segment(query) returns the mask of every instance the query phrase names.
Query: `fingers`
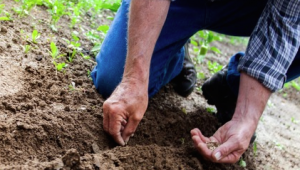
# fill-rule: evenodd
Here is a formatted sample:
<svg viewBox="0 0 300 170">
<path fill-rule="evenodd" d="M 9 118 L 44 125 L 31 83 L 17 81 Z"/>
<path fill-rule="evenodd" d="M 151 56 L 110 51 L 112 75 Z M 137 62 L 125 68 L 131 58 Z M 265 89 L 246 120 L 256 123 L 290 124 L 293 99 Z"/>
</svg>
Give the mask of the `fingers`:
<svg viewBox="0 0 300 170">
<path fill-rule="evenodd" d="M 127 123 L 119 113 L 120 108 L 119 110 L 117 107 L 112 108 L 110 104 L 108 102 L 104 102 L 103 107 L 103 126 L 104 130 L 110 134 L 118 144 L 124 146 L 125 144 L 125 143 L 121 135 L 121 132 L 126 124 Z"/>
<path fill-rule="evenodd" d="M 109 108 L 107 103 L 105 102 L 104 101 L 103 108 L 103 125 L 104 131 L 109 132 Z"/>
<path fill-rule="evenodd" d="M 116 142 L 122 146 L 126 145 L 125 144 L 125 143 L 121 135 L 122 125 L 123 118 L 120 115 L 111 113 L 110 115 L 109 113 L 109 132 Z"/>
<path fill-rule="evenodd" d="M 134 116 L 129 117 L 128 123 L 126 125 L 122 133 L 122 137 L 124 140 L 126 145 L 128 143 L 129 139 L 134 133 L 135 132 L 138 125 L 142 118 L 143 117 L 138 117 L 137 115 L 139 114 L 135 114 Z"/>
<path fill-rule="evenodd" d="M 249 146 L 245 147 L 244 148 L 244 144 L 243 144 L 237 140 L 230 140 L 229 138 L 229 140 L 222 144 L 217 148 L 216 148 L 212 154 L 213 156 L 214 161 L 220 163 L 235 163 L 239 160 L 241 156 L 247 148 Z"/>
<path fill-rule="evenodd" d="M 212 150 L 210 150 L 207 146 L 207 142 L 216 141 L 216 139 L 211 137 L 212 138 L 208 138 L 204 136 L 203 136 L 200 130 L 196 128 L 191 131 L 192 138 L 194 146 L 202 156 L 206 159 L 211 160 Z"/>
<path fill-rule="evenodd" d="M 208 138 L 203 135 L 202 135 L 201 131 L 197 128 L 196 128 L 192 130 L 191 131 L 191 135 L 193 139 L 193 136 L 198 136 L 200 139 L 199 143 L 200 141 L 204 143 L 211 141 L 210 140 L 209 138 Z"/>
</svg>

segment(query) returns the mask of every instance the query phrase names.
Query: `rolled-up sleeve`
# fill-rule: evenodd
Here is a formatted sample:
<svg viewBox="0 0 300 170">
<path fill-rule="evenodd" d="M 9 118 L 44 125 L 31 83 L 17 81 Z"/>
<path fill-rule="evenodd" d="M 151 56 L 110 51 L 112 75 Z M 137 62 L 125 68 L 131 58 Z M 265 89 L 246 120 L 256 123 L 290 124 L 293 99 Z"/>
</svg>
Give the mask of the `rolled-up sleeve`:
<svg viewBox="0 0 300 170">
<path fill-rule="evenodd" d="M 239 62 L 238 69 L 255 78 L 273 92 L 282 88 L 286 78 L 286 73 L 297 53 L 300 43 L 300 0 L 269 0 L 250 38 L 248 46 L 244 57 L 241 57 Z"/>
</svg>

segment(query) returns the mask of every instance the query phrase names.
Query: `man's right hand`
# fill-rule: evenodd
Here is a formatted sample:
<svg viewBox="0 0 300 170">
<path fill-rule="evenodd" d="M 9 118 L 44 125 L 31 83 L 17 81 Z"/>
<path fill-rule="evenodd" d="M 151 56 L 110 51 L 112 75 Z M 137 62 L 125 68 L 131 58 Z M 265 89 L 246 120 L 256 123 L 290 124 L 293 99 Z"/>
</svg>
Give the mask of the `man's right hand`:
<svg viewBox="0 0 300 170">
<path fill-rule="evenodd" d="M 132 0 L 130 6 L 128 26 L 128 43 L 127 54 L 123 77 L 121 82 L 111 96 L 104 102 L 103 109 L 104 116 L 103 117 L 103 121 L 104 130 L 112 136 L 118 144 L 125 145 L 128 141 L 130 137 L 135 131 L 145 112 L 148 104 L 148 92 L 149 76 L 151 57 L 153 53 L 156 42 L 166 19 L 170 4 L 170 0 Z"/>
<path fill-rule="evenodd" d="M 104 102 L 103 107 L 103 124 L 104 130 L 110 134 L 114 139 L 117 143 L 123 146 L 127 144 L 128 140 L 135 131 L 145 112 L 147 108 L 148 102 L 148 93 L 147 88 L 148 86 L 141 83 L 136 83 L 136 81 L 131 81 L 123 80 L 118 86 L 109 98 Z"/>
</svg>

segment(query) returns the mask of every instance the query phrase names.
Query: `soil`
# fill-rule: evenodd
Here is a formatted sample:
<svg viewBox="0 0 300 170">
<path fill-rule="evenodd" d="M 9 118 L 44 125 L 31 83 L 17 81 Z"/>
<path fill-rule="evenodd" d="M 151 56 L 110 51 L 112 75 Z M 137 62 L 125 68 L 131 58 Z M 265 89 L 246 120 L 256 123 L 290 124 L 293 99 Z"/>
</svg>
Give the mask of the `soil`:
<svg viewBox="0 0 300 170">
<path fill-rule="evenodd" d="M 148 109 L 135 134 L 126 147 L 119 147 L 102 129 L 102 105 L 104 100 L 96 91 L 88 74 L 95 64 L 94 60 L 86 60 L 78 55 L 62 72 L 56 71 L 48 51 L 50 42 L 55 41 L 61 53 L 67 54 L 69 50 L 66 43 L 62 38 L 71 39 L 71 32 L 68 26 L 69 21 L 67 17 L 62 18 L 59 23 L 58 32 L 53 32 L 49 25 L 49 16 L 44 7 L 36 7 L 31 11 L 31 15 L 21 18 L 14 15 L 14 21 L 0 21 L 0 65 L 1 69 L 0 80 L 0 169 L 141 169 L 210 169 L 214 170 L 251 169 L 300 169 L 300 128 L 296 121 L 290 120 L 300 120 L 300 114 L 299 99 L 299 95 L 286 99 L 280 94 L 273 94 L 257 129 L 256 153 L 252 144 L 243 156 L 243 160 L 247 163 L 246 169 L 236 164 L 217 164 L 205 161 L 193 147 L 189 131 L 197 126 L 207 136 L 212 135 L 220 125 L 214 115 L 208 112 L 206 108 L 211 106 L 207 105 L 200 91 L 195 90 L 189 98 L 182 98 L 176 95 L 170 86 L 163 88 L 155 97 L 150 100 Z M 220 60 L 211 57 L 207 59 L 220 61 L 223 65 L 229 56 L 246 47 L 224 43 L 218 48 L 228 50 L 220 56 Z M 79 32 L 80 42 L 85 49 L 89 50 L 94 46 L 83 35 L 89 28 L 89 15 L 79 28 L 73 28 Z M 41 34 L 37 44 L 29 43 L 24 34 L 29 35 L 36 28 Z M 8 10 L 17 5 L 13 0 L 4 1 Z M 33 48 L 28 54 L 24 53 L 22 45 L 30 44 Z M 208 78 L 211 74 L 202 63 L 203 70 Z M 204 80 L 199 80 L 198 85 L 202 84 Z M 98 23 L 104 22 L 99 19 Z"/>
</svg>

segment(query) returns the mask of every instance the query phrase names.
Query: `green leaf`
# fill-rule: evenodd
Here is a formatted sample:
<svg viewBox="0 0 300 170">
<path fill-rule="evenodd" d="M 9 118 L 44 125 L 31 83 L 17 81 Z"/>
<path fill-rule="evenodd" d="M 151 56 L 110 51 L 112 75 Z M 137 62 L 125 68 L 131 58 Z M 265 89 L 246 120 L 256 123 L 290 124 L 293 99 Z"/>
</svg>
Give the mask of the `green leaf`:
<svg viewBox="0 0 300 170">
<path fill-rule="evenodd" d="M 100 42 L 99 44 L 96 44 L 91 50 L 91 52 L 99 52 L 101 47 L 101 46 Z"/>
<path fill-rule="evenodd" d="M 115 18 L 111 16 L 107 16 L 108 21 L 109 20 L 113 20 Z"/>
<path fill-rule="evenodd" d="M 198 46 L 198 43 L 196 41 L 192 40 L 191 39 L 191 44 L 195 46 Z"/>
<path fill-rule="evenodd" d="M 211 31 L 209 31 L 207 41 L 208 45 L 209 44 L 214 40 L 214 33 Z"/>
<path fill-rule="evenodd" d="M 246 162 L 241 158 L 239 162 L 239 165 L 244 168 L 247 166 Z"/>
<path fill-rule="evenodd" d="M 257 153 L 257 142 L 254 142 L 253 145 L 253 150 L 255 156 Z"/>
<path fill-rule="evenodd" d="M 293 86 L 296 90 L 300 91 L 300 85 L 295 81 L 290 82 L 292 83 L 292 88 Z"/>
<path fill-rule="evenodd" d="M 214 51 L 216 53 L 220 54 L 221 52 L 218 48 L 214 47 L 210 47 L 210 50 Z"/>
<path fill-rule="evenodd" d="M 204 45 L 202 45 L 200 51 L 200 53 L 198 54 L 202 55 L 206 55 L 206 54 L 208 50 L 208 46 Z"/>
<path fill-rule="evenodd" d="M 203 79 L 201 80 L 205 79 L 205 74 L 202 72 L 198 72 L 197 74 L 197 78 L 199 79 Z"/>
<path fill-rule="evenodd" d="M 10 19 L 11 18 L 5 17 L 0 17 L 0 21 L 9 21 Z"/>
<path fill-rule="evenodd" d="M 98 27 L 97 30 L 100 31 L 101 31 L 105 34 L 108 32 L 109 28 L 109 26 L 107 25 L 102 25 Z"/>
<path fill-rule="evenodd" d="M 57 70 L 60 71 L 67 65 L 64 63 L 58 63 L 56 66 Z"/>
<path fill-rule="evenodd" d="M 32 40 L 35 44 L 36 43 L 38 42 L 36 41 L 39 37 L 40 35 L 37 30 L 33 30 L 32 36 Z"/>
<path fill-rule="evenodd" d="M 51 52 L 52 59 L 53 57 L 55 59 L 56 58 L 58 54 L 58 50 L 57 47 L 54 42 L 51 42 L 50 46 Z"/>
</svg>

